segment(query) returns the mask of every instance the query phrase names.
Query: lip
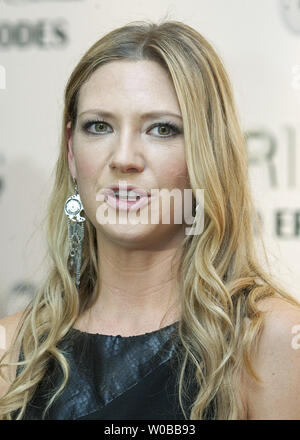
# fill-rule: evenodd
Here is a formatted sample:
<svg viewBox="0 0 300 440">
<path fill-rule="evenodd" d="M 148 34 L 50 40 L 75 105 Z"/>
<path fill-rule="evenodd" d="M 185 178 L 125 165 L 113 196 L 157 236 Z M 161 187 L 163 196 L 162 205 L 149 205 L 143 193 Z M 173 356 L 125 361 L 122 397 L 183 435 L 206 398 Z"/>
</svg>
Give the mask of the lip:
<svg viewBox="0 0 300 440">
<path fill-rule="evenodd" d="M 121 200 L 115 197 L 108 194 L 106 198 L 107 204 L 116 209 L 116 210 L 135 211 L 143 207 L 149 203 L 152 198 L 151 196 L 142 196 L 139 200 L 135 201 Z"/>
<path fill-rule="evenodd" d="M 152 198 L 151 193 L 147 190 L 130 185 L 118 184 L 120 185 L 111 185 L 103 189 L 101 192 L 105 197 L 107 204 L 117 210 L 135 211 L 143 207 L 149 203 Z M 140 194 L 140 199 L 135 201 L 123 200 L 118 199 L 114 194 L 115 190 L 131 191 L 129 190 L 135 191 L 139 196 Z"/>
<path fill-rule="evenodd" d="M 150 191 L 146 190 L 142 188 L 136 187 L 132 185 L 128 185 L 121 183 L 118 185 L 119 184 L 114 184 L 107 187 L 103 189 L 103 193 L 106 194 L 113 194 L 111 193 L 117 190 L 129 191 L 132 190 L 141 195 L 141 197 L 145 196 L 149 196 L 151 195 Z"/>
</svg>

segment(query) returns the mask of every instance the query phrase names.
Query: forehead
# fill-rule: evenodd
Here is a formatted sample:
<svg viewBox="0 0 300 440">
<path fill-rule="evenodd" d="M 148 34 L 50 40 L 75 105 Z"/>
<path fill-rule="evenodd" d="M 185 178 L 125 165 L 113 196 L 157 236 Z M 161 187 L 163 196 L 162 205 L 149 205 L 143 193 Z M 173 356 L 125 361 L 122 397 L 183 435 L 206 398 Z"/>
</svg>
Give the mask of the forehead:
<svg viewBox="0 0 300 440">
<path fill-rule="evenodd" d="M 165 107 L 166 101 L 170 110 L 180 112 L 179 104 L 174 86 L 168 71 L 155 61 L 145 60 L 134 61 L 122 60 L 116 60 L 105 64 L 99 67 L 82 86 L 80 90 L 78 104 L 78 113 L 83 112 L 91 108 L 107 106 L 111 107 L 117 104 L 120 106 L 127 103 L 128 107 L 141 105 L 152 107 L 147 110 L 159 110 L 159 107 Z"/>
</svg>

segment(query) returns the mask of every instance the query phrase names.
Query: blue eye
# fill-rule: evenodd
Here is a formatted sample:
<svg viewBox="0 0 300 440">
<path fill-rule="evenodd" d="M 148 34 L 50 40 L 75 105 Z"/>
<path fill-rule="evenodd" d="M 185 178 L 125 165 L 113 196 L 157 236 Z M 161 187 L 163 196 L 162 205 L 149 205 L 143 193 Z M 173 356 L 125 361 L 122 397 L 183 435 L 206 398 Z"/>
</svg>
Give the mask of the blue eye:
<svg viewBox="0 0 300 440">
<path fill-rule="evenodd" d="M 173 123 L 168 121 L 169 122 L 162 122 L 154 124 L 150 127 L 149 131 L 155 128 L 159 128 L 160 134 L 162 134 L 157 137 L 164 138 L 168 138 L 176 135 L 182 133 L 182 131 L 177 125 Z M 87 133 L 93 135 L 102 134 L 106 134 L 105 126 L 109 126 L 110 125 L 103 120 L 92 120 L 85 122 L 82 126 L 82 130 Z M 90 132 L 89 128 L 94 126 L 94 130 Z M 160 131 L 161 128 L 163 128 L 163 132 Z M 167 133 L 165 132 L 167 128 Z"/>
</svg>

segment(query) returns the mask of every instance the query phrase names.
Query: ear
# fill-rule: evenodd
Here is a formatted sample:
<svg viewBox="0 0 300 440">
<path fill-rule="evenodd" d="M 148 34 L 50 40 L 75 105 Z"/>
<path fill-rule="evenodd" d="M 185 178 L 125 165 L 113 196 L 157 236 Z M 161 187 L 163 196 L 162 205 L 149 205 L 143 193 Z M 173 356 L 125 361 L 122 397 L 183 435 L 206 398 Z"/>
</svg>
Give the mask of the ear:
<svg viewBox="0 0 300 440">
<path fill-rule="evenodd" d="M 73 149 L 73 141 L 71 131 L 71 122 L 70 120 L 67 124 L 66 129 L 66 133 L 68 149 L 68 157 L 69 169 L 72 176 L 72 177 L 76 179 L 77 177 L 76 165 L 75 160 Z"/>
</svg>

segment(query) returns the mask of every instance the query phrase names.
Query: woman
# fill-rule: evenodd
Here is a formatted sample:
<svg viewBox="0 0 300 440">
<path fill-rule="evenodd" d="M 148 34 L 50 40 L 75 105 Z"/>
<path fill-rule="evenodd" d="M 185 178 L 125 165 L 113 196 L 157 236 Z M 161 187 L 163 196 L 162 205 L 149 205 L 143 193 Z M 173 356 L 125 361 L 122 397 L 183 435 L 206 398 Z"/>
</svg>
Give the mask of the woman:
<svg viewBox="0 0 300 440">
<path fill-rule="evenodd" d="M 51 267 L 47 280 L 24 312 L 3 319 L 1 323 L 7 334 L 7 354 L 12 361 L 20 360 L 17 372 L 14 365 L 2 366 L 2 374 L 9 375 L 7 382 L 2 384 L 0 411 L 1 419 L 94 419 L 232 419 L 299 418 L 300 358 L 291 332 L 300 321 L 299 304 L 264 271 L 256 255 L 254 230 L 259 228 L 249 190 L 245 142 L 236 114 L 231 86 L 221 61 L 209 43 L 195 30 L 180 22 L 171 21 L 162 23 L 131 23 L 107 34 L 93 45 L 76 66 L 66 86 L 61 148 L 56 170 L 56 178 L 49 206 L 48 238 Z M 177 190 L 183 197 L 186 190 L 192 190 L 194 226 L 200 223 L 201 212 L 194 209 L 199 189 L 205 189 L 204 222 L 202 233 L 186 233 L 186 218 L 179 224 L 172 215 L 169 222 L 162 222 L 163 195 L 148 197 L 152 189 Z M 123 214 L 140 212 L 148 221 L 141 223 L 119 221 Z M 184 209 L 173 202 L 170 207 L 171 214 Z M 105 224 L 103 210 L 109 207 L 109 221 Z M 151 212 L 158 213 L 158 222 L 149 221 Z M 123 200 L 124 195 L 140 201 Z M 118 221 L 111 221 L 114 213 Z"/>
</svg>

